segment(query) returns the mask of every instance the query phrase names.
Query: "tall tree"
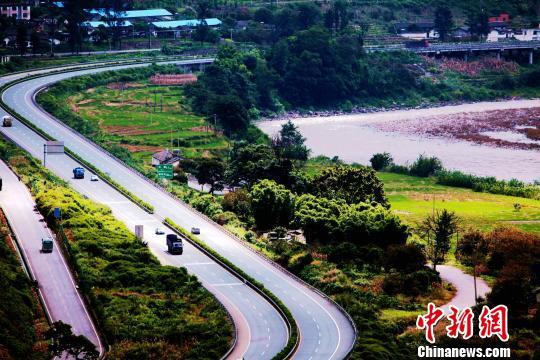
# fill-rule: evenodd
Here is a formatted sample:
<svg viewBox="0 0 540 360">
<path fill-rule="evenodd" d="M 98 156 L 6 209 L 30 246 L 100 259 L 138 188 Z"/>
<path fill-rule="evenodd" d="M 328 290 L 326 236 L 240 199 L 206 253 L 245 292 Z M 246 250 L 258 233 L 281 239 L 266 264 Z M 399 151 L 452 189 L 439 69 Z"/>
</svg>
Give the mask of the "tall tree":
<svg viewBox="0 0 540 360">
<path fill-rule="evenodd" d="M 288 227 L 294 216 L 295 202 L 295 198 L 292 192 L 287 189 L 282 185 L 280 185 L 273 181 L 264 179 L 258 182 L 253 186 L 250 192 L 251 201 L 254 218 L 258 229 L 265 230 L 279 226 Z"/>
<path fill-rule="evenodd" d="M 86 2 L 82 1 L 74 0 L 65 0 L 63 10 L 63 15 L 69 35 L 69 42 L 70 48 L 72 52 L 77 53 L 81 50 L 83 39 L 83 32 L 82 34 L 81 24 L 85 21 L 87 16 L 85 10 L 84 10 Z"/>
<path fill-rule="evenodd" d="M 298 128 L 289 120 L 287 123 L 283 124 L 279 134 L 271 141 L 278 157 L 287 159 L 304 161 L 308 158 L 310 150 L 305 145 L 305 139 L 298 130 Z"/>
<path fill-rule="evenodd" d="M 21 21 L 17 26 L 16 39 L 16 43 L 18 48 L 21 55 L 25 54 L 27 45 L 28 32 L 26 23 Z"/>
<path fill-rule="evenodd" d="M 325 26 L 329 29 L 334 33 L 343 30 L 349 25 L 350 15 L 348 11 L 348 4 L 343 0 L 336 0 L 332 5 L 330 9 L 326 12 L 325 17 Z"/>
<path fill-rule="evenodd" d="M 36 55 L 41 49 L 41 40 L 40 35 L 37 31 L 33 30 L 30 36 L 30 42 L 32 47 L 32 51 L 33 55 Z"/>
<path fill-rule="evenodd" d="M 433 265 L 434 270 L 436 270 L 436 266 L 444 261 L 447 254 L 450 248 L 450 242 L 453 235 L 457 232 L 459 224 L 459 219 L 456 214 L 445 209 L 438 211 L 430 215 L 419 225 L 418 230 L 419 234 L 427 241 L 426 252 L 426 257 Z"/>
<path fill-rule="evenodd" d="M 202 158 L 197 161 L 195 175 L 200 185 L 209 184 L 210 186 L 210 190 L 209 192 L 213 194 L 215 190 L 222 190 L 224 186 L 223 183 L 224 177 L 225 167 L 222 161 L 216 159 L 206 158 Z"/>
<path fill-rule="evenodd" d="M 488 18 L 488 14 L 484 8 L 480 8 L 482 9 L 472 11 L 468 13 L 467 20 L 467 24 L 469 25 L 471 34 L 481 37 L 485 37 L 489 34 L 490 30 Z"/>
<path fill-rule="evenodd" d="M 124 16 L 127 10 L 131 9 L 132 5 L 132 0 L 105 0 L 102 7 L 105 11 L 104 21 L 108 24 L 109 28 L 111 31 L 111 38 L 113 45 L 118 48 L 121 48 L 122 29 L 125 21 Z"/>
<path fill-rule="evenodd" d="M 434 20 L 435 28 L 439 34 L 440 41 L 446 41 L 448 36 L 454 25 L 453 19 L 453 15 L 451 11 L 448 7 L 444 6 L 438 6 L 435 12 L 435 18 Z"/>
</svg>

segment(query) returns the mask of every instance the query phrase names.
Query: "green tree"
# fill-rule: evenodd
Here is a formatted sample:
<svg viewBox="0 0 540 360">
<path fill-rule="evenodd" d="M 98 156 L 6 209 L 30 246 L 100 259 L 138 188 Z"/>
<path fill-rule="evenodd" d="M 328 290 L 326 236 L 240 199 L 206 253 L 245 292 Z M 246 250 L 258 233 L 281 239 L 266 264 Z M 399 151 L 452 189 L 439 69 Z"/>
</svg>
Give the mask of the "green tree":
<svg viewBox="0 0 540 360">
<path fill-rule="evenodd" d="M 66 23 L 66 27 L 68 31 L 69 37 L 68 42 L 70 46 L 72 52 L 78 53 L 80 51 L 83 40 L 83 35 L 81 25 L 86 19 L 86 13 L 84 9 L 84 2 L 77 0 L 64 0 L 63 15 L 64 19 Z"/>
<path fill-rule="evenodd" d="M 446 6 L 438 6 L 435 11 L 435 18 L 434 20 L 435 28 L 439 34 L 440 40 L 442 41 L 446 41 L 448 35 L 454 26 L 453 17 L 451 10 Z"/>
<path fill-rule="evenodd" d="M 16 39 L 16 43 L 18 48 L 21 55 L 25 54 L 27 45 L 28 32 L 26 23 L 24 22 L 20 22 L 17 26 Z"/>
<path fill-rule="evenodd" d="M 30 38 L 30 42 L 32 47 L 32 51 L 33 55 L 36 55 L 41 49 L 41 41 L 40 34 L 36 31 L 35 30 L 31 32 Z"/>
<path fill-rule="evenodd" d="M 253 214 L 258 229 L 263 230 L 267 230 L 279 226 L 288 227 L 294 216 L 295 204 L 295 198 L 294 194 L 283 186 L 278 184 L 274 181 L 264 179 L 254 184 L 250 191 L 250 195 Z"/>
<path fill-rule="evenodd" d="M 305 146 L 305 139 L 298 130 L 298 128 L 289 120 L 287 123 L 283 124 L 279 133 L 272 141 L 273 147 L 278 157 L 292 160 L 307 161 L 310 150 Z"/>
<path fill-rule="evenodd" d="M 351 17 L 348 11 L 348 4 L 343 0 L 338 0 L 333 3 L 330 9 L 326 12 L 325 17 L 325 25 L 329 30 L 330 28 L 334 34 L 338 31 L 344 30 L 348 25 Z"/>
<path fill-rule="evenodd" d="M 343 199 L 350 204 L 366 202 L 376 202 L 384 206 L 389 206 L 384 193 L 383 185 L 376 175 L 373 169 L 362 166 L 355 167 L 349 166 L 338 166 L 323 170 L 320 174 L 314 176 L 311 182 L 312 191 L 314 194 L 322 197 Z"/>
<path fill-rule="evenodd" d="M 490 30 L 488 18 L 488 14 L 484 8 L 472 11 L 467 15 L 467 23 L 470 28 L 471 35 L 472 34 L 480 37 L 484 37 L 488 35 Z"/>
<path fill-rule="evenodd" d="M 273 171 L 278 165 L 278 161 L 273 150 L 269 146 L 262 144 L 248 144 L 245 142 L 236 142 L 230 154 L 229 164 L 226 173 L 227 182 L 232 185 L 239 186 L 247 185 L 249 187 L 257 181 L 261 179 L 271 179 Z"/>
<path fill-rule="evenodd" d="M 231 136 L 235 134 L 242 133 L 246 131 L 249 124 L 249 115 L 240 98 L 234 95 L 225 95 L 223 96 L 218 96 L 212 100 L 212 110 L 227 136 Z"/>
<path fill-rule="evenodd" d="M 370 160 L 371 165 L 374 170 L 379 171 L 387 167 L 393 163 L 393 159 L 391 155 L 387 152 L 383 152 L 385 153 L 377 153 L 372 156 Z"/>
<path fill-rule="evenodd" d="M 70 355 L 71 355 L 76 359 L 91 360 L 98 359 L 99 353 L 96 349 L 95 345 L 82 335 L 74 335 L 72 331 L 71 325 L 63 323 L 62 321 L 57 321 L 52 324 L 45 334 L 52 341 L 49 345 L 49 350 L 53 356 L 60 356 L 65 352 Z"/>
<path fill-rule="evenodd" d="M 433 264 L 433 268 L 435 271 L 437 265 L 445 261 L 446 255 L 450 249 L 450 242 L 453 235 L 457 232 L 459 225 L 459 219 L 456 214 L 445 209 L 441 211 L 436 211 L 434 214 L 430 215 L 419 225 L 418 230 L 420 236 L 426 240 L 426 257 Z"/>
<path fill-rule="evenodd" d="M 420 155 L 410 167 L 410 171 L 411 175 L 422 177 L 428 177 L 443 169 L 442 162 L 436 157 L 428 157 L 424 155 Z"/>
<path fill-rule="evenodd" d="M 297 198 L 296 205 L 296 209 L 294 222 L 295 226 L 302 228 L 307 241 L 310 243 L 328 243 L 333 240 L 332 235 L 333 231 L 338 228 L 340 214 L 345 202 L 340 199 L 329 199 L 325 197 L 318 197 L 311 194 L 304 194 Z"/>
<path fill-rule="evenodd" d="M 209 184 L 210 186 L 210 190 L 209 192 L 213 194 L 215 190 L 222 190 L 224 186 L 223 182 L 224 178 L 225 166 L 223 162 L 219 160 L 210 158 L 202 158 L 197 160 L 196 170 L 195 175 L 200 185 Z"/>
</svg>

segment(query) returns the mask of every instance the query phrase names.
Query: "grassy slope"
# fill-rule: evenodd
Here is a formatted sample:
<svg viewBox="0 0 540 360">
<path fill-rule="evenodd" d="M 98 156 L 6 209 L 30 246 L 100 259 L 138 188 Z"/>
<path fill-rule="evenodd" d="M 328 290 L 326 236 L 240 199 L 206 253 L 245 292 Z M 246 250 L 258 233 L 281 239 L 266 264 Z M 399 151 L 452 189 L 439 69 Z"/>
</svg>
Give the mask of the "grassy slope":
<svg viewBox="0 0 540 360">
<path fill-rule="evenodd" d="M 0 285 L 2 289 L 0 296 L 0 359 L 29 359 L 33 360 L 44 359 L 48 358 L 47 342 L 42 339 L 42 333 L 47 327 L 46 320 L 33 290 L 31 282 L 23 271 L 21 265 L 9 238 L 9 231 L 5 224 L 3 214 L 0 214 L 0 222 L 1 226 L 0 233 Z"/>
<path fill-rule="evenodd" d="M 151 154 L 159 148 L 171 148 L 171 138 L 180 140 L 180 148 L 185 156 L 190 157 L 223 153 L 228 145 L 226 139 L 222 136 L 217 136 L 204 128 L 205 122 L 203 118 L 191 114 L 187 108 L 181 87 L 169 86 L 147 86 L 148 82 L 138 83 L 135 87 L 122 90 L 109 89 L 105 85 L 90 89 L 67 98 L 67 102 L 73 110 L 77 111 L 78 115 L 99 123 L 101 128 L 107 133 L 106 140 L 112 143 L 136 146 L 145 145 L 153 148 L 133 148 L 135 157 L 149 163 Z M 111 134 L 111 127 L 122 127 L 120 134 Z M 152 104 L 155 98 L 158 105 L 154 112 Z M 141 130 L 136 134 L 128 133 L 135 130 Z M 163 102 L 163 111 L 161 111 L 161 102 Z"/>
<path fill-rule="evenodd" d="M 64 215 L 64 227 L 70 246 L 71 258 L 77 270 L 80 288 L 90 299 L 92 306 L 98 317 L 101 329 L 112 346 L 111 358 L 118 359 L 149 358 L 152 353 L 155 359 L 206 359 L 217 358 L 227 350 L 233 329 L 224 310 L 210 293 L 192 276 L 183 268 L 161 266 L 145 245 L 140 243 L 124 224 L 115 219 L 108 207 L 94 203 L 67 187 L 65 183 L 41 167 L 38 162 L 19 149 L 0 141 L 0 155 L 12 165 L 23 182 L 31 187 L 40 211 L 52 222 L 52 210 L 56 207 L 61 208 Z"/>
</svg>

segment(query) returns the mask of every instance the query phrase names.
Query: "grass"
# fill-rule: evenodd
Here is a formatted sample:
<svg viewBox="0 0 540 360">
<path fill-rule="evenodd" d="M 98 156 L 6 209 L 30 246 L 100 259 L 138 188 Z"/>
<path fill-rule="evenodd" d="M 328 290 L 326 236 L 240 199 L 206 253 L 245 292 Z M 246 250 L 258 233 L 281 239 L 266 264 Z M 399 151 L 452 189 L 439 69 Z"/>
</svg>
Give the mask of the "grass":
<svg viewBox="0 0 540 360">
<path fill-rule="evenodd" d="M 226 138 L 220 134 L 215 134 L 208 125 L 204 118 L 191 114 L 182 88 L 178 86 L 155 86 L 145 81 L 129 84 L 128 88 L 121 90 L 106 86 L 99 86 L 71 96 L 67 97 L 67 102 L 71 109 L 83 118 L 88 119 L 98 124 L 105 135 L 104 140 L 111 144 L 116 144 L 126 148 L 132 153 L 133 157 L 148 165 L 154 152 L 167 148 L 180 148 L 184 157 L 217 156 L 224 155 L 228 146 Z"/>
<path fill-rule="evenodd" d="M 474 227 L 483 230 L 490 230 L 498 226 L 511 225 L 526 231 L 540 233 L 540 201 L 516 197 L 475 192 L 471 190 L 435 184 L 435 178 L 420 178 L 404 175 L 389 173 L 379 172 L 378 176 L 384 183 L 385 191 L 393 209 L 403 219 L 411 225 L 419 222 L 435 209 L 447 209 L 455 212 L 461 219 L 464 228 Z M 521 204 L 521 209 L 517 212 L 513 206 L 517 203 Z"/>
</svg>

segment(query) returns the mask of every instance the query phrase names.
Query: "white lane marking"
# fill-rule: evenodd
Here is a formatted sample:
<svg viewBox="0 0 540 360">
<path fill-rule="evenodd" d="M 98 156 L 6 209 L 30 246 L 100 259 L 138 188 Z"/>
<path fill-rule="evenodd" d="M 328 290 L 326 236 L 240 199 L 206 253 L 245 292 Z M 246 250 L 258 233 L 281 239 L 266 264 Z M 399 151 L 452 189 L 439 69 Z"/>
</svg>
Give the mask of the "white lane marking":
<svg viewBox="0 0 540 360">
<path fill-rule="evenodd" d="M 246 285 L 243 283 L 220 283 L 216 284 L 210 284 L 215 287 L 224 286 L 235 286 Z"/>
</svg>

